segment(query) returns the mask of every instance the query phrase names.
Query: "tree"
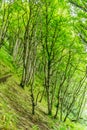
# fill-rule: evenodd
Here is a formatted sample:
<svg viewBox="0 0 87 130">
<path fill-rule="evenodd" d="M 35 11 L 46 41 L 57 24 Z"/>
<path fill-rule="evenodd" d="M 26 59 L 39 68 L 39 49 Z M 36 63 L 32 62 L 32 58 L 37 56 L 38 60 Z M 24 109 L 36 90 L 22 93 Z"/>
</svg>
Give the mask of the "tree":
<svg viewBox="0 0 87 130">
<path fill-rule="evenodd" d="M 0 15 L 1 13 L 0 18 L 0 31 L 1 29 L 0 34 L 0 49 L 2 47 L 6 38 L 6 35 L 9 23 L 9 18 L 10 12 L 9 11 L 10 7 L 10 3 L 8 6 L 5 2 L 0 2 L 0 13 L 1 11 Z"/>
</svg>

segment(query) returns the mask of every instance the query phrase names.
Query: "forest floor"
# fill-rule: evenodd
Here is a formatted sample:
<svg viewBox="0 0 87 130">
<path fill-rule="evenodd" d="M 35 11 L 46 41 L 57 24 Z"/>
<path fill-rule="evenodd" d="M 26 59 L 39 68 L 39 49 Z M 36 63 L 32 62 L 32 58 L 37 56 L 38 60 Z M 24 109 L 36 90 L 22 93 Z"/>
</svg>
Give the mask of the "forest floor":
<svg viewBox="0 0 87 130">
<path fill-rule="evenodd" d="M 31 102 L 30 98 L 29 93 L 27 90 L 23 90 L 19 85 L 18 77 L 15 76 L 11 74 L 7 68 L 4 64 L 0 64 L 0 122 L 3 122 L 0 125 L 0 130 L 2 129 L 3 130 L 7 127 L 8 129 L 8 126 L 12 130 L 17 128 L 18 130 L 22 129 L 25 130 L 36 129 L 49 130 L 49 125 L 48 121 L 50 120 L 51 121 L 49 117 L 44 114 L 44 112 L 40 110 L 39 106 L 37 106 L 36 110 L 36 114 L 34 115 L 31 114 Z M 7 121 L 8 123 L 6 126 Z M 11 128 L 11 127 L 15 127 L 13 128 Z M 45 116 L 45 119 L 44 117 Z"/>
<path fill-rule="evenodd" d="M 44 104 L 38 103 L 37 107 L 36 105 L 35 115 L 32 115 L 31 110 L 31 98 L 27 87 L 24 89 L 21 88 L 19 84 L 20 84 L 20 79 L 16 73 L 14 73 L 12 69 L 13 69 L 11 64 L 8 60 L 8 57 L 6 60 L 6 56 L 5 53 L 3 53 L 5 58 L 4 60 L 2 54 L 0 54 L 0 130 L 87 130 L 81 125 L 77 123 L 78 124 L 73 123 L 68 120 L 68 122 L 64 124 L 65 123 L 60 123 L 56 118 L 55 121 L 52 117 L 47 115 L 47 110 L 46 103 Z"/>
</svg>

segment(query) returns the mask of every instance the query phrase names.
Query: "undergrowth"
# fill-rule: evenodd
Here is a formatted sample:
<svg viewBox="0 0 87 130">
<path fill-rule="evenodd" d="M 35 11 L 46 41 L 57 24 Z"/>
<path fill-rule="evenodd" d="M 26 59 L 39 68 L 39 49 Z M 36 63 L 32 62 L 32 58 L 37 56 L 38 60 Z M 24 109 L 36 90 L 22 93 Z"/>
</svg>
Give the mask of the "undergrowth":
<svg viewBox="0 0 87 130">
<path fill-rule="evenodd" d="M 87 129 L 85 126 L 78 123 L 71 122 L 69 119 L 64 123 L 63 122 L 59 122 L 59 120 L 57 119 L 54 120 L 53 118 L 45 114 L 47 110 L 46 105 L 45 99 L 44 101 L 43 99 L 42 103 L 39 103 L 36 108 L 35 115 L 32 115 L 31 112 L 31 102 L 29 90 L 28 88 L 24 88 L 26 89 L 24 90 L 19 86 L 20 82 L 20 77 L 19 77 L 16 75 L 15 66 L 13 63 L 12 57 L 6 52 L 4 48 L 3 47 L 0 51 L 0 77 L 7 75 L 7 74 L 11 73 L 12 76 L 8 78 L 6 82 L 4 83 L 0 83 L 0 130 L 87 130 Z M 37 83 L 35 84 L 39 84 L 40 87 L 40 83 L 35 82 Z"/>
</svg>

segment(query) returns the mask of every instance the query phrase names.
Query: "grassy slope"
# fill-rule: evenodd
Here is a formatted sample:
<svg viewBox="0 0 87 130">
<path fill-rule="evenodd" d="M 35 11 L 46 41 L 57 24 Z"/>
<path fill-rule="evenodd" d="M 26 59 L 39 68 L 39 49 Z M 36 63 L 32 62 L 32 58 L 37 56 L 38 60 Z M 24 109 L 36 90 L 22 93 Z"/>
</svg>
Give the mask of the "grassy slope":
<svg viewBox="0 0 87 130">
<path fill-rule="evenodd" d="M 29 93 L 26 88 L 25 90 L 24 90 L 20 88 L 19 83 L 20 83 L 19 79 L 15 73 L 12 72 L 14 72 L 14 68 L 11 63 L 12 61 L 11 57 L 6 52 L 3 48 L 1 51 L 0 49 L 0 77 L 7 76 L 5 75 L 11 74 L 12 76 L 7 79 L 3 84 L 1 81 L 0 86 L 0 130 L 69 130 L 65 127 L 67 126 L 70 127 L 70 130 L 87 130 L 82 127 L 84 126 L 81 126 L 78 124 L 71 123 L 69 120 L 65 123 L 67 124 L 60 123 L 56 120 L 50 119 L 52 118 L 44 114 L 44 104 L 39 104 L 36 109 L 36 114 L 33 116 L 31 113 L 31 103 Z"/>
<path fill-rule="evenodd" d="M 14 76 L 10 77 L 4 84 L 0 84 L 0 110 L 1 114 L 0 115 L 0 119 L 2 120 L 0 125 L 1 125 L 0 127 L 2 127 L 9 128 L 13 130 L 14 129 L 18 130 L 21 129 L 25 130 L 26 128 L 30 129 L 32 126 L 37 125 L 41 128 L 46 129 L 44 123 L 43 124 L 44 120 L 39 116 L 39 114 L 34 115 L 36 116 L 32 116 L 31 112 L 31 108 L 29 93 L 21 89 L 18 84 L 20 84 L 15 80 Z M 5 124 L 6 122 L 7 124 L 7 125 Z"/>
</svg>

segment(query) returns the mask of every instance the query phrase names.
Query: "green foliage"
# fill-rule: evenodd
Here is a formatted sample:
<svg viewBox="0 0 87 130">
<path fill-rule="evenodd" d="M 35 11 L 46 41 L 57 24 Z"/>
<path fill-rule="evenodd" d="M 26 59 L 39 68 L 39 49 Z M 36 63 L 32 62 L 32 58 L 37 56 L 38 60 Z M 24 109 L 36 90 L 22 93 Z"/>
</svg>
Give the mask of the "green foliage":
<svg viewBox="0 0 87 130">
<path fill-rule="evenodd" d="M 4 85 L 1 81 L 0 85 L 1 95 L 4 93 L 5 99 L 9 99 L 15 101 L 15 105 L 16 103 L 18 108 L 19 106 L 21 113 L 27 111 L 29 118 L 30 116 L 33 121 L 33 117 L 30 115 L 29 111 L 31 111 L 31 106 L 36 107 L 36 111 L 37 115 L 42 116 L 42 114 L 37 110 L 39 106 L 43 111 L 47 113 L 47 107 L 49 114 L 50 108 L 53 115 L 48 116 L 49 120 L 49 127 L 55 130 L 59 129 L 60 130 L 68 130 L 66 129 L 75 130 L 85 130 L 84 126 L 78 123 L 71 122 L 68 118 L 73 119 L 79 119 L 82 113 L 84 104 L 85 104 L 86 94 L 87 86 L 86 88 L 87 80 L 86 82 L 87 73 L 87 69 L 86 65 L 87 59 L 87 44 L 86 46 L 87 40 L 87 30 L 86 26 L 87 24 L 86 17 L 87 19 L 86 8 L 86 0 L 82 1 L 82 0 L 77 1 L 71 0 L 41 0 L 35 1 L 37 0 L 29 1 L 14 0 L 16 1 L 2 2 L 0 0 L 0 79 L 6 74 L 11 73 L 13 77 L 7 79 Z M 11 111 L 6 111 L 12 109 L 8 107 L 9 101 L 3 100 L 0 105 L 1 109 L 0 109 L 2 114 L 0 118 L 3 129 L 10 129 L 10 127 L 15 130 L 16 128 L 16 124 L 17 120 L 13 110 Z M 39 130 L 39 125 L 33 124 L 32 130 Z M 23 92 L 18 85 L 22 83 L 23 87 L 28 86 L 30 88 L 25 88 Z M 51 119 L 55 114 L 56 118 L 58 114 L 58 120 L 52 121 Z M 41 96 L 43 100 L 39 103 Z M 23 100 L 26 99 L 26 94 L 29 100 Z M 61 121 L 67 121 L 64 123 Z M 37 101 L 37 107 L 36 104 L 36 99 Z M 43 90 L 44 92 L 42 97 Z M 19 113 L 16 114 L 20 115 Z"/>
<path fill-rule="evenodd" d="M 0 128 L 3 129 L 7 129 L 7 130 L 9 129 L 14 130 L 12 129 L 16 130 L 16 124 L 17 120 L 16 116 L 12 110 L 8 111 L 9 110 L 8 106 L 4 100 L 3 102 L 1 98 L 0 98 L 1 101 L 0 106 L 0 114 L 1 112 L 0 119 Z"/>
<path fill-rule="evenodd" d="M 0 60 L 6 64 L 7 66 L 11 67 L 12 70 L 12 59 L 11 55 L 7 52 L 6 51 L 4 48 L 1 48 L 0 53 Z"/>
<path fill-rule="evenodd" d="M 39 127 L 36 125 L 35 124 L 32 128 L 32 130 L 39 130 Z"/>
<path fill-rule="evenodd" d="M 52 128 L 52 130 L 69 130 L 67 129 L 74 130 L 86 130 L 86 127 L 85 126 L 78 123 L 72 122 L 68 119 L 65 123 L 54 124 Z"/>
</svg>

